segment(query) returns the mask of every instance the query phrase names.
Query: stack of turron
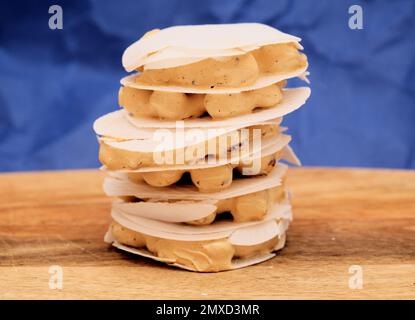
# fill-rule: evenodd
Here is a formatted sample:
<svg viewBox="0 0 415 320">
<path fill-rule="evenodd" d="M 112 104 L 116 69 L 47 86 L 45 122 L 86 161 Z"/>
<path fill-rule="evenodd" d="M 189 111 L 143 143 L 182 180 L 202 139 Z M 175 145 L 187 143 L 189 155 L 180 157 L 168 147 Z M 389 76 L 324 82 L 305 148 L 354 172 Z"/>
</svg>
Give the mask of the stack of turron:
<svg viewBox="0 0 415 320">
<path fill-rule="evenodd" d="M 270 259 L 285 245 L 287 228 L 292 220 L 289 192 L 285 183 L 287 165 L 283 163 L 300 164 L 289 144 L 291 137 L 281 124 L 283 116 L 297 109 L 305 103 L 311 93 L 308 87 L 287 88 L 288 79 L 297 77 L 307 82 L 307 58 L 301 51 L 300 39 L 263 24 L 244 23 L 238 24 L 179 26 L 150 31 L 126 49 L 121 60 L 127 72 L 135 72 L 122 79 L 119 94 L 120 110 L 104 115 L 95 121 L 94 128 L 100 145 L 99 158 L 105 173 L 104 188 L 106 195 L 114 198 L 111 211 L 112 221 L 104 240 L 121 250 L 189 270 L 201 272 L 215 272 L 245 267 Z"/>
</svg>

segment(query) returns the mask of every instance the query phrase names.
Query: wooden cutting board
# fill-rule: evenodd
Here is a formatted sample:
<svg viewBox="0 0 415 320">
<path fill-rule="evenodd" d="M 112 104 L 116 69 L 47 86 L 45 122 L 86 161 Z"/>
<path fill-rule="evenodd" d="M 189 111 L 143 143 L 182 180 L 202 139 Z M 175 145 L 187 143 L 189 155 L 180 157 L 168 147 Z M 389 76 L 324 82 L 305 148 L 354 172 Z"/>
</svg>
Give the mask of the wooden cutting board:
<svg viewBox="0 0 415 320">
<path fill-rule="evenodd" d="M 287 247 L 273 259 L 264 263 L 240 270 L 218 273 L 198 274 L 168 267 L 162 264 L 120 252 L 104 243 L 103 237 L 109 222 L 110 199 L 105 197 L 101 188 L 103 176 L 97 170 L 7 174 L 0 175 L 0 298 L 7 299 L 27 298 L 44 299 L 82 298 L 107 299 L 289 299 L 297 298 L 306 299 L 326 298 L 343 299 L 391 298 L 404 299 L 415 298 L 415 171 L 305 168 L 290 169 L 288 182 L 293 192 L 294 221 L 289 230 Z M 56 277 L 62 272 L 62 289 Z"/>
</svg>

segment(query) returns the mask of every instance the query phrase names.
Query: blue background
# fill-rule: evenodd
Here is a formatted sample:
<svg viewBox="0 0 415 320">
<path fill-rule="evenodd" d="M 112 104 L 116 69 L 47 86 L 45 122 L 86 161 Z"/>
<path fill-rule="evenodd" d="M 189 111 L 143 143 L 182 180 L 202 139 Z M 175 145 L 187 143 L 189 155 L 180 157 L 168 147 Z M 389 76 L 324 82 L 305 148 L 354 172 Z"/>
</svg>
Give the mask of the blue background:
<svg viewBox="0 0 415 320">
<path fill-rule="evenodd" d="M 121 56 L 124 49 L 148 30 L 181 24 L 226 23 L 233 22 L 262 22 L 301 37 L 310 63 L 312 97 L 304 108 L 286 117 L 285 122 L 294 138 L 293 146 L 305 165 L 355 166 L 415 168 L 415 1 L 292 1 L 266 1 L 226 0 L 211 1 L 177 0 L 155 1 L 15 1 L 1 1 L 0 8 L 0 171 L 94 167 L 99 166 L 97 141 L 91 128 L 93 120 L 103 114 L 116 109 L 119 80 L 125 73 L 121 65 Z M 361 4 L 364 12 L 364 30 L 352 30 L 348 28 L 348 7 L 353 4 Z M 63 7 L 64 30 L 50 30 L 48 26 L 48 7 L 57 3 Z"/>
</svg>

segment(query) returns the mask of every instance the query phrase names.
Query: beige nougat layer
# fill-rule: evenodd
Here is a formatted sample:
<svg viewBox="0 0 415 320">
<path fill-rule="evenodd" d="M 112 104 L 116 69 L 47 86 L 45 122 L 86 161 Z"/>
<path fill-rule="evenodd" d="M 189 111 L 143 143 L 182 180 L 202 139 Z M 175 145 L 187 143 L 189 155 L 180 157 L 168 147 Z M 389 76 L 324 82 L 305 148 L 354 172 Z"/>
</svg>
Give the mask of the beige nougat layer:
<svg viewBox="0 0 415 320">
<path fill-rule="evenodd" d="M 242 161 L 238 164 L 227 164 L 219 166 L 201 169 L 175 170 L 171 170 L 144 172 L 128 172 L 127 174 L 130 180 L 134 182 L 143 180 L 148 184 L 155 187 L 164 187 L 172 185 L 180 180 L 187 171 L 190 175 L 191 181 L 197 187 L 200 192 L 208 193 L 209 192 L 218 192 L 227 188 L 230 187 L 234 178 L 234 168 L 243 175 L 249 176 L 266 175 L 273 169 L 282 156 L 282 151 L 279 151 L 272 154 L 253 160 L 244 162 Z M 258 164 L 254 165 L 252 161 L 258 161 Z"/>
<path fill-rule="evenodd" d="M 271 252 L 276 248 L 281 249 L 284 245 L 286 236 L 276 237 L 258 245 L 248 246 L 240 246 L 232 245 L 226 238 L 222 239 L 203 241 L 180 241 L 160 238 L 147 235 L 128 229 L 113 220 L 110 227 L 112 235 L 116 241 L 122 244 L 133 247 L 146 249 L 159 258 L 167 259 L 172 263 L 176 263 L 187 267 L 195 271 L 204 272 L 215 272 L 233 269 L 232 259 L 238 258 L 243 259 L 267 254 Z"/>
<path fill-rule="evenodd" d="M 145 70 L 142 68 L 137 69 L 142 73 L 136 80 L 137 83 L 149 85 L 169 85 L 186 86 L 202 88 L 228 87 L 237 88 L 251 85 L 255 83 L 261 75 L 282 75 L 305 68 L 307 64 L 307 57 L 300 52 L 296 43 L 284 43 L 282 44 L 274 44 L 263 46 L 253 51 L 241 55 L 225 57 L 205 59 L 201 61 L 172 68 L 154 69 Z"/>
<path fill-rule="evenodd" d="M 217 200 L 212 200 L 212 204 L 218 208 L 209 215 L 203 218 L 191 221 L 184 222 L 184 223 L 194 225 L 207 225 L 211 224 L 215 221 L 219 214 L 229 212 L 232 217 L 234 222 L 245 222 L 262 220 L 273 206 L 280 203 L 286 203 L 288 197 L 285 185 L 285 177 L 282 178 L 281 185 L 274 187 L 225 199 Z M 168 203 L 173 203 L 183 201 L 181 200 L 164 200 L 148 199 L 146 198 L 140 199 L 133 196 L 122 196 L 121 199 L 126 203 L 133 203 L 140 201 L 163 204 Z"/>
<path fill-rule="evenodd" d="M 139 152 L 131 151 L 114 147 L 107 143 L 102 138 L 100 141 L 99 158 L 100 162 L 111 170 L 124 170 L 122 169 L 132 170 L 147 167 L 162 167 L 165 165 L 159 164 L 155 160 L 155 154 L 151 152 Z M 239 148 L 239 141 L 237 146 L 233 145 L 235 135 L 229 134 L 225 136 L 226 140 L 221 138 L 220 136 L 203 142 L 192 147 L 193 150 L 204 153 L 205 156 L 210 155 L 209 146 L 213 145 L 217 148 L 212 155 L 213 156 L 218 159 L 221 155 L 230 158 L 233 148 Z M 262 138 L 277 137 L 280 133 L 280 128 L 278 124 L 272 124 L 268 125 L 256 125 L 245 128 L 249 130 L 249 141 L 253 140 L 255 135 L 253 130 L 259 129 Z M 182 149 L 176 149 L 172 154 L 173 164 L 176 164 L 176 155 L 179 153 L 186 155 L 186 151 Z M 197 159 L 189 159 L 193 161 Z M 237 131 L 239 132 L 243 129 Z"/>
<path fill-rule="evenodd" d="M 222 119 L 250 113 L 257 108 L 266 108 L 273 107 L 283 99 L 282 89 L 287 81 L 283 81 L 260 89 L 230 94 L 189 94 L 177 92 L 169 92 L 145 90 L 127 87 L 121 87 L 118 94 L 119 105 L 123 107 L 134 117 L 147 117 L 171 120 L 180 120 L 188 118 L 197 118 L 203 115 L 207 112 L 213 119 Z"/>
</svg>

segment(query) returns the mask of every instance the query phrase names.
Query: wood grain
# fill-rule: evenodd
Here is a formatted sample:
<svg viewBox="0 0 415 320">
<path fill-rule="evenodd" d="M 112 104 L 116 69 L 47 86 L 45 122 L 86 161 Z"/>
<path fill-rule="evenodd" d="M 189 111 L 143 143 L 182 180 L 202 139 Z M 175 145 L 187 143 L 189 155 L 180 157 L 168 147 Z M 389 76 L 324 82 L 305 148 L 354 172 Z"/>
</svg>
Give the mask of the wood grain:
<svg viewBox="0 0 415 320">
<path fill-rule="evenodd" d="M 288 180 L 294 195 L 293 202 L 295 219 L 289 231 L 287 247 L 273 259 L 262 264 L 244 269 L 213 274 L 198 274 L 167 267 L 158 263 L 117 251 L 102 242 L 109 220 L 110 199 L 105 198 L 101 188 L 102 174 L 96 170 L 7 174 L 0 175 L 0 299 L 65 299 L 70 298 L 119 299 L 123 298 L 142 299 L 258 299 L 292 299 L 296 298 L 315 299 L 320 298 L 349 299 L 386 298 L 415 299 L 415 172 L 407 171 L 349 169 L 303 168 L 290 170 Z M 63 267 L 63 289 L 49 289 L 49 268 L 52 264 Z M 349 268 L 358 264 L 363 270 L 363 289 L 349 289 Z"/>
</svg>

